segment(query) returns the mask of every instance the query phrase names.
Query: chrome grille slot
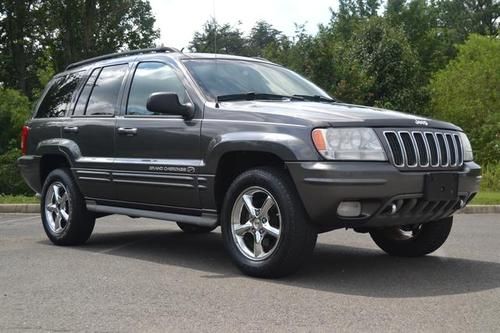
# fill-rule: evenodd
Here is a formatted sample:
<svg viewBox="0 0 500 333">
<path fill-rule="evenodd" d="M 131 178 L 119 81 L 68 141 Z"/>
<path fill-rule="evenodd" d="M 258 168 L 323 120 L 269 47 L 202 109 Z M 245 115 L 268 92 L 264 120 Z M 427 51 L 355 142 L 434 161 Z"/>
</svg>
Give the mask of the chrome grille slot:
<svg viewBox="0 0 500 333">
<path fill-rule="evenodd" d="M 393 157 L 393 161 L 396 166 L 404 166 L 403 152 L 401 146 L 400 146 L 398 138 L 395 132 L 387 132 L 386 134 L 386 138 L 390 148 Z"/>
<path fill-rule="evenodd" d="M 429 157 L 428 146 L 421 132 L 413 132 L 413 136 L 415 141 L 419 157 L 419 162 L 420 166 L 424 166 L 424 167 L 429 165 Z"/>
<path fill-rule="evenodd" d="M 458 165 L 462 165 L 463 163 L 463 150 L 459 135 L 455 134 L 453 135 L 457 149 L 457 157 Z"/>
<path fill-rule="evenodd" d="M 430 154 L 431 159 L 431 163 L 430 163 L 432 167 L 438 167 L 439 165 L 439 157 L 438 150 L 435 138 L 433 134 L 426 131 L 425 136 L 425 137 L 428 143 Z"/>
<path fill-rule="evenodd" d="M 457 164 L 456 155 L 456 150 L 455 143 L 453 139 L 451 134 L 447 133 L 445 136 L 448 144 L 448 150 L 450 153 L 450 165 L 452 166 L 456 166 Z"/>
<path fill-rule="evenodd" d="M 449 162 L 448 156 L 448 152 L 446 143 L 444 137 L 442 133 L 435 133 L 436 138 L 438 143 L 438 147 L 440 152 L 439 154 L 440 160 L 440 165 L 444 167 L 449 165 L 448 164 L 448 160 Z"/>
<path fill-rule="evenodd" d="M 460 140 L 460 136 L 456 132 L 450 131 L 438 131 L 430 129 L 423 131 L 417 129 L 413 130 L 398 130 L 384 130 L 383 135 L 386 141 L 393 164 L 399 168 L 456 168 L 462 166 L 463 162 L 463 147 Z"/>
<path fill-rule="evenodd" d="M 415 148 L 414 146 L 410 135 L 409 132 L 400 132 L 400 136 L 403 144 L 404 152 L 405 150 L 407 164 L 409 167 L 413 167 L 417 166 L 417 158 Z"/>
</svg>

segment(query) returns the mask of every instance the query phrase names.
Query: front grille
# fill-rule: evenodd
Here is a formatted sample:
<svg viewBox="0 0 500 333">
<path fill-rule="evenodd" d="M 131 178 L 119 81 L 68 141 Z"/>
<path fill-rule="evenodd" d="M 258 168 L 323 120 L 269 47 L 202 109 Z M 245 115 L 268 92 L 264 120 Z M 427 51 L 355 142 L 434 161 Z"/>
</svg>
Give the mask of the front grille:
<svg viewBox="0 0 500 333">
<path fill-rule="evenodd" d="M 460 141 L 459 135 L 455 132 L 450 131 L 428 130 L 423 131 L 419 130 L 385 130 L 383 133 L 394 165 L 399 168 L 454 168 L 461 167 L 463 163 L 463 147 Z"/>
</svg>

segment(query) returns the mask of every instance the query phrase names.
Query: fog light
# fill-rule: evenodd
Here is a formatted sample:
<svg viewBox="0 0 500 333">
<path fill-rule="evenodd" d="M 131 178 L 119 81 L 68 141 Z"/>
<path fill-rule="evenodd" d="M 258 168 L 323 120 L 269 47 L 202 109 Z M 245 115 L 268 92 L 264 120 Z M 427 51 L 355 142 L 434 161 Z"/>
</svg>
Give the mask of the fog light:
<svg viewBox="0 0 500 333">
<path fill-rule="evenodd" d="M 346 217 L 356 217 L 361 215 L 361 203 L 358 201 L 344 201 L 339 204 L 339 205 L 337 209 L 337 213 L 339 216 Z"/>
</svg>

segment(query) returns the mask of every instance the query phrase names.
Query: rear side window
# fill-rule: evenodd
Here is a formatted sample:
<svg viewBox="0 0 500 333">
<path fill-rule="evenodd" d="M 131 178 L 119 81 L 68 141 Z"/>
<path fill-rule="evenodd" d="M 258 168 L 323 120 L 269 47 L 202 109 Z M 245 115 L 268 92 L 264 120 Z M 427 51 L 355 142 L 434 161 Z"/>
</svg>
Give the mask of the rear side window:
<svg viewBox="0 0 500 333">
<path fill-rule="evenodd" d="M 104 67 L 102 69 L 98 75 L 89 97 L 85 113 L 86 116 L 98 116 L 102 115 L 107 116 L 111 116 L 116 113 L 118 106 L 118 99 L 121 86 L 128 68 L 127 64 L 119 65 Z"/>
<path fill-rule="evenodd" d="M 64 117 L 67 108 L 71 102 L 72 97 L 79 84 L 79 83 L 83 76 L 83 72 L 67 74 L 66 76 L 57 78 L 52 81 L 48 90 L 39 106 L 38 110 L 36 114 L 36 118 Z"/>
<path fill-rule="evenodd" d="M 97 68 L 95 69 L 94 69 L 89 77 L 86 82 L 81 92 L 75 107 L 73 114 L 75 116 L 81 116 L 85 114 L 85 110 L 87 105 L 88 99 L 98 75 L 100 73 L 101 69 L 102 68 Z"/>
</svg>

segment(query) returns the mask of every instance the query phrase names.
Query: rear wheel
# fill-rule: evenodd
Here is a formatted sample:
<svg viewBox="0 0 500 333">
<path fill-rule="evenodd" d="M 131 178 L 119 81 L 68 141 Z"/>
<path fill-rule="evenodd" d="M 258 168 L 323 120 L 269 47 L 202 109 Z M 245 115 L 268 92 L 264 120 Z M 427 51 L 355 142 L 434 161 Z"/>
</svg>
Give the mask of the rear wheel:
<svg viewBox="0 0 500 333">
<path fill-rule="evenodd" d="M 375 243 L 383 250 L 387 253 L 394 256 L 411 257 L 423 256 L 432 253 L 443 245 L 451 231 L 453 218 L 449 217 L 443 219 L 423 224 L 404 226 L 391 227 L 372 230 L 370 234 Z"/>
<path fill-rule="evenodd" d="M 178 222 L 177 223 L 178 227 L 183 231 L 190 234 L 198 234 L 209 233 L 214 230 L 218 226 L 212 227 L 200 226 L 189 224 Z"/>
<path fill-rule="evenodd" d="M 314 248 L 317 237 L 316 231 L 309 222 L 294 187 L 287 174 L 279 170 L 268 168 L 257 168 L 245 172 L 236 178 L 230 186 L 227 192 L 222 209 L 221 220 L 222 233 L 225 245 L 234 263 L 246 274 L 259 277 L 280 277 L 296 271 L 300 266 L 311 254 Z"/>
<path fill-rule="evenodd" d="M 48 237 L 54 244 L 61 245 L 75 245 L 82 244 L 87 241 L 93 230 L 95 222 L 95 215 L 87 211 L 84 200 L 69 170 L 67 169 L 56 169 L 49 174 L 46 179 L 42 190 L 41 201 L 41 216 L 44 229 Z"/>
</svg>

